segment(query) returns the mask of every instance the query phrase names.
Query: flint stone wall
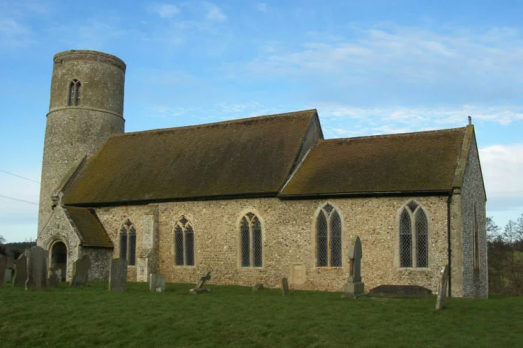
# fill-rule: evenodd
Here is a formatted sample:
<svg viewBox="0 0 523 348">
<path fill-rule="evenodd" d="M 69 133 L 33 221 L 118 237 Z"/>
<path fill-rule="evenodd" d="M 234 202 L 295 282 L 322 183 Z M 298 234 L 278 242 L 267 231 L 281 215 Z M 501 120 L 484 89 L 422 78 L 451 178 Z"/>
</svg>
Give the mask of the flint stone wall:
<svg viewBox="0 0 523 348">
<path fill-rule="evenodd" d="M 384 284 L 419 285 L 437 292 L 441 269 L 447 262 L 447 197 L 387 197 L 383 198 L 368 198 L 290 201 L 283 201 L 276 198 L 245 199 L 190 202 L 174 202 L 158 204 L 159 273 L 165 274 L 168 282 L 178 282 L 193 283 L 209 270 L 213 272 L 212 284 L 234 284 L 250 286 L 259 282 L 269 287 L 279 287 L 282 277 L 288 277 L 293 289 L 341 291 L 348 278 L 349 271 L 348 258 L 349 240 L 356 235 L 360 235 L 363 251 L 362 276 L 369 289 Z M 421 269 L 402 269 L 398 267 L 398 210 L 412 198 L 423 206 L 429 219 L 429 267 Z M 337 208 L 343 223 L 342 254 L 343 264 L 341 268 L 316 268 L 315 229 L 315 218 L 319 210 L 327 201 Z M 99 208 L 97 213 L 115 246 L 113 257 L 118 257 L 120 249 L 118 232 L 126 219 L 131 219 L 137 231 L 137 255 L 142 249 L 143 216 L 151 211 L 151 205 Z M 241 268 L 240 263 L 240 236 L 239 229 L 240 219 L 248 212 L 254 212 L 262 222 L 263 268 Z M 183 215 L 190 221 L 194 229 L 194 242 L 195 266 L 175 266 L 173 229 L 175 222 Z M 136 266 L 128 266 L 128 277 L 130 281 L 137 281 Z"/>
<path fill-rule="evenodd" d="M 463 232 L 462 236 L 463 244 L 463 297 L 473 297 L 488 298 L 488 273 L 487 250 L 486 219 L 486 198 L 484 190 L 483 181 L 475 137 L 473 137 L 465 171 L 464 180 L 461 191 L 462 201 L 462 226 Z M 474 224 L 475 214 L 474 209 L 476 210 L 479 236 L 478 240 L 479 246 L 479 270 L 474 270 Z"/>
<path fill-rule="evenodd" d="M 66 245 L 67 251 L 67 263 L 66 280 L 69 281 L 72 279 L 73 264 L 79 257 L 79 248 L 80 240 L 77 234 L 73 228 L 69 219 L 62 207 L 58 204 L 53 211 L 49 221 L 44 227 L 43 231 L 38 234 L 37 245 L 42 247 L 49 252 L 49 263 L 48 267 L 51 267 L 52 257 L 52 247 L 55 242 L 60 241 Z"/>
</svg>

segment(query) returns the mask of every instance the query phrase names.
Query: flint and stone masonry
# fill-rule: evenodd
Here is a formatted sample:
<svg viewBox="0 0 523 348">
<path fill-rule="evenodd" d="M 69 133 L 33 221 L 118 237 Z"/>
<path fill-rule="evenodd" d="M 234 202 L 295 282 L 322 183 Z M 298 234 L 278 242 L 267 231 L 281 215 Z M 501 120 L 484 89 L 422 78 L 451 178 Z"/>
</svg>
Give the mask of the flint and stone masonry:
<svg viewBox="0 0 523 348">
<path fill-rule="evenodd" d="M 44 149 L 38 235 L 38 244 L 49 252 L 49 268 L 55 263 L 65 264 L 67 281 L 71 279 L 73 262 L 88 254 L 91 261 L 89 280 L 107 280 L 112 259 L 125 258 L 128 264 L 127 277 L 129 281 L 147 281 L 150 274 L 164 274 L 167 282 L 193 282 L 212 269 L 211 283 L 280 287 L 282 278 L 287 278 L 292 289 L 342 291 L 349 274 L 348 250 L 351 239 L 359 235 L 363 251 L 361 273 L 369 290 L 380 285 L 420 285 L 437 293 L 441 269 L 449 264 L 451 296 L 488 297 L 485 216 L 486 197 L 473 127 L 385 136 L 324 140 L 317 111 L 311 110 L 203 125 L 124 134 L 123 110 L 125 63 L 115 56 L 95 51 L 67 51 L 55 55 Z M 400 214 L 411 201 L 422 207 L 428 222 L 428 267 L 401 267 Z M 341 267 L 318 267 L 318 216 L 328 203 L 341 217 Z M 253 233 L 253 226 L 245 227 L 244 216 L 256 216 L 261 230 L 261 267 L 242 267 L 242 233 Z M 177 261 L 176 232 L 182 219 L 184 230 L 190 226 L 191 237 L 184 234 L 185 249 L 192 248 L 194 257 L 186 255 Z M 417 239 L 413 222 L 413 246 Z"/>
</svg>

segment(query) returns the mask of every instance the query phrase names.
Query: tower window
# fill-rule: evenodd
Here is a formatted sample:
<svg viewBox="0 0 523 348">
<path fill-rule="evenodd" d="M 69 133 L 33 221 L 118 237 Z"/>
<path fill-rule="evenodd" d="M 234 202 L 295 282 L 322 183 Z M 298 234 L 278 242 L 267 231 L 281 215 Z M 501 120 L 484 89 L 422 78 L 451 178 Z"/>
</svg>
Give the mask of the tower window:
<svg viewBox="0 0 523 348">
<path fill-rule="evenodd" d="M 77 106 L 81 104 L 82 92 L 82 86 L 81 82 L 75 79 L 69 83 L 69 90 L 68 105 L 71 106 Z"/>
</svg>

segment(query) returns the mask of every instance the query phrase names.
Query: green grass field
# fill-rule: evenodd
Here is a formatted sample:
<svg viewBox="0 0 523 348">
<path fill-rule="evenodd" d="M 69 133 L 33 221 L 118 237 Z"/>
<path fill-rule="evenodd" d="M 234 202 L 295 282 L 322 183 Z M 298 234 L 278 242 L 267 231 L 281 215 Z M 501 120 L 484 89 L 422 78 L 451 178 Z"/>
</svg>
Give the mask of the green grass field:
<svg viewBox="0 0 523 348">
<path fill-rule="evenodd" d="M 435 299 L 386 299 L 360 298 L 356 300 L 340 298 L 340 293 L 295 291 L 285 298 L 278 289 L 272 289 L 252 292 L 250 288 L 230 286 L 209 286 L 212 290 L 210 294 L 193 295 L 188 292 L 192 285 L 168 284 L 166 293 L 150 293 L 145 283 L 130 283 L 126 293 L 107 292 L 105 283 L 92 283 L 84 288 L 71 288 L 63 284 L 60 288 L 40 291 L 26 291 L 8 286 L 0 287 L 0 347 L 204 347 L 446 347 L 502 347 L 523 347 L 523 297 L 496 297 L 488 300 L 450 299 L 446 310 L 434 311 Z"/>
</svg>

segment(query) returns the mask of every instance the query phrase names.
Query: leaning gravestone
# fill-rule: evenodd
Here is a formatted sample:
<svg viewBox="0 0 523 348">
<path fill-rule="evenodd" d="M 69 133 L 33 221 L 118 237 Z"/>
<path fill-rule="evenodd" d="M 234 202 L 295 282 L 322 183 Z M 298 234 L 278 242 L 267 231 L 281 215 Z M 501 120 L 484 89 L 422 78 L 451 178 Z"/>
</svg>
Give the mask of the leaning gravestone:
<svg viewBox="0 0 523 348">
<path fill-rule="evenodd" d="M 71 286 L 85 286 L 88 280 L 88 272 L 91 264 L 90 259 L 88 255 L 84 255 L 82 258 L 74 262 L 73 267 L 73 277 L 71 282 Z"/>
<path fill-rule="evenodd" d="M 344 287 L 344 294 L 341 296 L 344 298 L 356 298 L 364 295 L 364 284 L 361 280 L 361 270 L 362 248 L 360 239 L 357 235 L 356 237 L 352 239 L 351 244 L 349 250 L 349 255 L 350 266 L 348 283 Z"/>
<path fill-rule="evenodd" d="M 201 294 L 205 293 L 210 292 L 210 289 L 206 288 L 204 288 L 205 282 L 211 279 L 211 272 L 209 271 L 205 276 L 200 278 L 200 280 L 197 284 L 195 288 L 191 289 L 190 292 L 194 294 Z"/>
<path fill-rule="evenodd" d="M 7 266 L 7 257 L 4 255 L 0 255 L 0 286 L 2 286 L 4 282 L 4 279 Z"/>
<path fill-rule="evenodd" d="M 27 252 L 25 252 L 16 260 L 15 267 L 15 273 L 13 282 L 13 286 L 18 287 L 24 287 L 27 279 L 27 255 L 26 257 Z"/>
<path fill-rule="evenodd" d="M 436 306 L 436 310 L 439 310 L 445 308 L 447 296 L 448 286 L 449 270 L 448 263 L 444 268 L 441 278 L 438 291 Z"/>
<path fill-rule="evenodd" d="M 127 291 L 127 260 L 120 258 L 112 259 L 111 262 L 109 278 L 109 290 L 114 291 Z"/>
<path fill-rule="evenodd" d="M 29 249 L 27 265 L 27 279 L 25 285 L 26 290 L 29 289 L 38 289 L 46 287 L 47 279 L 47 268 L 48 252 L 39 246 L 35 246 Z"/>
<path fill-rule="evenodd" d="M 286 278 L 282 278 L 282 288 L 281 286 L 283 296 L 287 296 L 289 294 L 289 290 L 288 279 Z"/>
<path fill-rule="evenodd" d="M 151 273 L 149 277 L 149 287 L 151 292 L 165 292 L 166 283 L 166 279 L 165 275 L 159 274 L 153 274 Z"/>
</svg>

